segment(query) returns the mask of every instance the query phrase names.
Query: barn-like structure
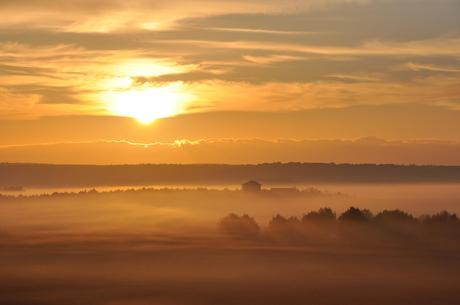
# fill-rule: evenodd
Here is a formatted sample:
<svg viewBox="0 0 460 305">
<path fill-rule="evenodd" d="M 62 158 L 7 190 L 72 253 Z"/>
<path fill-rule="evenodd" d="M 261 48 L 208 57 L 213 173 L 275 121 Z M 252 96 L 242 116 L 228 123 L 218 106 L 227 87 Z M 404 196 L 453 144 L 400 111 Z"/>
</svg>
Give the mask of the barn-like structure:
<svg viewBox="0 0 460 305">
<path fill-rule="evenodd" d="M 261 192 L 262 185 L 259 182 L 255 181 L 249 181 L 247 182 L 242 184 L 242 191 L 252 193 L 256 193 Z"/>
</svg>

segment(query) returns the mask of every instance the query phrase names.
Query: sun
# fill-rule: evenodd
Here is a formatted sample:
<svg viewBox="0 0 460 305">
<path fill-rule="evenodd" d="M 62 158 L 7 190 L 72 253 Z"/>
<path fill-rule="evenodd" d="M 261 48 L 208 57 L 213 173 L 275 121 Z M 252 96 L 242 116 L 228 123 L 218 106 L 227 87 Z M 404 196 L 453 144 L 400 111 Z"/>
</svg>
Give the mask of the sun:
<svg viewBox="0 0 460 305">
<path fill-rule="evenodd" d="M 162 86 L 143 86 L 124 89 L 110 92 L 106 94 L 107 108 L 112 114 L 131 117 L 144 124 L 148 124 L 158 119 L 177 115 L 185 110 L 185 105 L 190 99 L 190 95 L 185 92 L 182 83 L 174 83 Z"/>
<path fill-rule="evenodd" d="M 186 104 L 192 100 L 192 96 L 189 92 L 183 82 L 178 81 L 166 83 L 138 82 L 135 80 L 141 77 L 148 78 L 181 73 L 185 72 L 191 67 L 180 66 L 173 62 L 166 60 L 157 60 L 146 58 L 137 58 L 115 63 L 108 71 L 109 77 L 99 84 L 101 89 L 99 96 L 100 101 L 104 103 L 106 111 L 114 115 L 131 117 L 144 124 L 148 124 L 158 119 L 173 116 L 186 111 Z"/>
</svg>

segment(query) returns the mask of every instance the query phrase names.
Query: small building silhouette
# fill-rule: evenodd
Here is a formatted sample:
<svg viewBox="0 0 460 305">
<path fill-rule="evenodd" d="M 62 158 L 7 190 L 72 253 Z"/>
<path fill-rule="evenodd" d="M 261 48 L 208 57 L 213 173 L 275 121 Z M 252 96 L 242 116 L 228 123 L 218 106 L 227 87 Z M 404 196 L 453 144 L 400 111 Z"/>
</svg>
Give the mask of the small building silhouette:
<svg viewBox="0 0 460 305">
<path fill-rule="evenodd" d="M 253 193 L 257 193 L 261 191 L 261 189 L 262 185 L 259 182 L 255 181 L 249 181 L 247 182 L 242 184 L 242 191 L 247 192 Z"/>
</svg>

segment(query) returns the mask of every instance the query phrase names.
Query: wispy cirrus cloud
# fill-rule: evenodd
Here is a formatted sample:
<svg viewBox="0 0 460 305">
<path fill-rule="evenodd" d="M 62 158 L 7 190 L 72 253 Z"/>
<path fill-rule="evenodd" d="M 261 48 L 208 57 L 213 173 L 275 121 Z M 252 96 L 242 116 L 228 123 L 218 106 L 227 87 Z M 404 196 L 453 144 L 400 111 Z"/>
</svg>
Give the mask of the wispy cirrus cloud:
<svg viewBox="0 0 460 305">
<path fill-rule="evenodd" d="M 423 57 L 430 56 L 451 56 L 460 57 L 460 38 L 454 38 L 439 38 L 426 40 L 403 42 L 373 41 L 365 42 L 360 45 L 350 47 L 346 46 L 325 46 L 308 44 L 282 43 L 273 43 L 246 41 L 231 41 L 227 42 L 200 40 L 178 40 L 174 42 L 179 45 L 195 45 L 221 49 L 250 50 L 261 50 L 275 52 L 279 52 L 287 50 L 294 53 L 324 55 L 332 56 L 336 55 L 341 56 L 419 56 Z"/>
<path fill-rule="evenodd" d="M 365 2 L 361 0 L 317 0 L 306 2 L 271 0 L 259 0 L 245 1 L 241 0 L 225 1 L 200 0 L 191 2 L 177 0 L 169 1 L 161 0 L 157 1 L 141 0 L 102 0 L 98 1 L 84 0 L 73 1 L 65 0 L 56 1 L 44 0 L 27 1 L 21 0 L 19 1 L 1 1 L 0 8 L 3 14 L 9 17 L 6 21 L 0 21 L 3 26 L 30 26 L 56 29 L 62 31 L 66 31 L 86 33 L 97 32 L 104 33 L 140 29 L 155 30 L 173 26 L 176 21 L 185 18 L 213 16 L 221 14 L 238 13 L 284 13 L 307 10 L 313 7 L 321 7 L 336 3 L 357 2 Z"/>
<path fill-rule="evenodd" d="M 365 104 L 425 103 L 457 107 L 460 93 L 457 88 L 460 50 L 458 2 L 451 0 L 436 4 L 428 0 L 409 1 L 349 0 L 282 1 L 278 0 L 258 1 L 150 1 L 144 0 L 88 1 L 17 0 L 0 2 L 0 76 L 0 107 L 3 115 L 34 116 L 53 114 L 86 113 L 105 114 L 108 108 L 103 98 L 107 93 L 149 87 L 156 87 L 181 82 L 190 95 L 198 97 L 187 107 L 188 111 L 257 110 L 283 111 L 327 107 L 346 107 Z"/>
<path fill-rule="evenodd" d="M 443 66 L 431 64 L 422 64 L 410 62 L 405 65 L 408 68 L 415 71 L 426 71 L 439 72 L 456 73 L 460 73 L 460 67 L 447 66 Z"/>
</svg>

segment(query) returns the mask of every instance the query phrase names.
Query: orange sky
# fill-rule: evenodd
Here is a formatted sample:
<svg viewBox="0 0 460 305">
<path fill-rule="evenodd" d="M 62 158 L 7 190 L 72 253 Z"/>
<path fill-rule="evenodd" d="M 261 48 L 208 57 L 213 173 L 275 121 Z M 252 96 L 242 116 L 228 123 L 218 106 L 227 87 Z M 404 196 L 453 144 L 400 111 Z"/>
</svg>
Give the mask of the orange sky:
<svg viewBox="0 0 460 305">
<path fill-rule="evenodd" d="M 341 146 L 319 158 L 323 161 L 418 163 L 457 164 L 460 124 L 460 3 L 455 0 L 436 1 L 428 0 L 328 0 L 297 1 L 285 0 L 220 1 L 76 0 L 18 0 L 0 1 L 0 161 L 24 161 L 81 163 L 80 155 L 63 150 L 58 158 L 43 147 L 73 143 L 74 149 L 88 150 L 88 143 L 171 143 L 184 139 L 191 141 L 235 141 L 235 148 L 247 157 L 234 159 L 209 157 L 212 162 L 249 162 L 285 160 L 316 161 L 317 156 L 306 154 L 302 157 L 292 151 L 293 147 L 278 141 L 285 139 L 300 141 L 325 140 L 348 141 L 370 136 L 412 144 L 416 141 L 428 141 L 429 150 L 403 153 L 394 147 L 391 159 L 386 153 L 373 154 L 364 147 L 354 148 L 350 158 L 342 158 L 345 148 Z M 157 152 L 148 150 L 139 155 L 124 147 L 125 152 L 110 162 L 207 162 L 202 153 L 183 158 L 171 153 L 167 159 L 155 158 Z M 266 158 L 246 150 L 239 140 L 270 141 L 272 158 Z M 104 152 L 96 150 L 93 158 L 85 158 L 84 163 L 101 162 Z M 440 146 L 444 154 L 429 153 Z M 321 150 L 317 141 L 309 144 Z M 221 147 L 222 154 L 230 147 Z"/>
</svg>

